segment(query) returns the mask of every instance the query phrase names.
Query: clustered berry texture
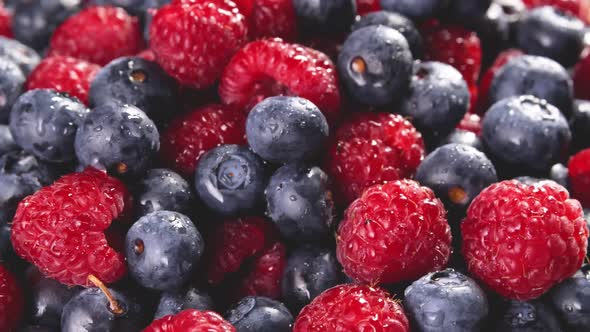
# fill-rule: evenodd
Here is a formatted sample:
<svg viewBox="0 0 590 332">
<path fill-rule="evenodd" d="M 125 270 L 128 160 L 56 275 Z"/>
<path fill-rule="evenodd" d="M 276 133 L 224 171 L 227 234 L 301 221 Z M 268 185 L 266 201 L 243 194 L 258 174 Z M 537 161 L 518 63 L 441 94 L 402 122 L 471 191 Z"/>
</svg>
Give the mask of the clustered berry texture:
<svg viewBox="0 0 590 332">
<path fill-rule="evenodd" d="M 255 0 L 251 12 L 248 16 L 249 26 L 249 32 L 251 39 L 259 39 L 269 37 L 278 37 L 288 41 L 295 40 L 298 35 L 298 31 L 296 15 L 292 0 Z"/>
<path fill-rule="evenodd" d="M 166 316 L 151 323 L 143 332 L 162 332 L 185 331 L 196 331 L 219 332 L 234 332 L 237 330 L 230 323 L 226 321 L 217 313 L 210 311 L 198 311 L 200 310 L 188 309 L 190 310 L 185 310 L 176 315 L 172 315 Z"/>
<path fill-rule="evenodd" d="M 13 275 L 7 270 L 5 266 L 0 264 L 0 331 L 10 331 L 18 327 L 19 324 L 23 315 L 24 296 L 17 281 Z"/>
<path fill-rule="evenodd" d="M 20 203 L 14 218 L 11 239 L 15 250 L 18 255 L 34 264 L 47 276 L 67 285 L 89 286 L 88 275 L 93 275 L 105 283 L 115 282 L 126 274 L 125 256 L 114 250 L 107 241 L 105 233 L 113 221 L 122 215 L 129 203 L 129 195 L 123 183 L 98 170 L 90 168 L 82 172 L 64 176 L 51 185 L 26 198 Z"/>
<path fill-rule="evenodd" d="M 462 250 L 470 272 L 494 291 L 507 298 L 522 300 L 535 299 L 558 283 L 574 274 L 584 261 L 589 233 L 581 206 L 578 201 L 570 198 L 566 189 L 550 180 L 533 185 L 528 185 L 512 180 L 494 184 L 482 191 L 471 204 L 461 226 L 463 240 Z"/>
</svg>

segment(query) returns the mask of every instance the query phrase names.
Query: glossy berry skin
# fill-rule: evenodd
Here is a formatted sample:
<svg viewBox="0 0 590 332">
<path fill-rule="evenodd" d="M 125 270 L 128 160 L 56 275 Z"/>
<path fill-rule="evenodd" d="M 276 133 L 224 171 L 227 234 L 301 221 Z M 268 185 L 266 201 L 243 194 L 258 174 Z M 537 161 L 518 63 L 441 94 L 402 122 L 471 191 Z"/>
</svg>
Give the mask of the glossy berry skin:
<svg viewBox="0 0 590 332">
<path fill-rule="evenodd" d="M 278 169 L 272 176 L 265 191 L 267 206 L 267 214 L 277 226 L 283 237 L 296 243 L 317 241 L 326 238 L 330 233 L 334 217 L 334 205 L 331 192 L 328 187 L 328 175 L 317 167 L 309 167 L 293 164 L 288 164 Z"/>
<path fill-rule="evenodd" d="M 483 143 L 480 138 L 474 133 L 470 131 L 462 129 L 455 129 L 445 138 L 440 142 L 440 146 L 448 144 L 457 144 L 470 146 L 480 151 L 484 151 Z"/>
<path fill-rule="evenodd" d="M 165 211 L 156 211 L 141 218 L 131 227 L 126 236 L 125 245 L 125 253 L 127 260 L 130 274 L 138 283 L 147 288 L 165 291 L 179 290 L 190 278 L 197 266 L 204 249 L 204 242 L 198 230 L 188 217 L 177 212 Z"/>
<path fill-rule="evenodd" d="M 544 101 L 531 96 L 520 96 L 507 98 L 493 105 L 488 111 L 483 121 L 483 130 L 482 137 L 485 145 L 491 157 L 498 160 L 516 172 L 525 170 L 540 172 L 549 170 L 552 165 L 559 161 L 563 154 L 567 149 L 571 140 L 571 133 L 566 119 L 558 109 Z"/>
<path fill-rule="evenodd" d="M 289 311 L 282 303 L 265 297 L 258 297 L 250 296 L 242 299 L 229 310 L 225 315 L 226 319 L 230 323 L 236 328 L 237 332 L 290 332 L 294 319 L 293 315 Z"/>
<path fill-rule="evenodd" d="M 423 20 L 434 17 L 436 14 L 446 6 L 447 0 L 381 0 L 380 2 L 383 9 L 388 11 L 397 12 L 410 18 L 416 20 Z"/>
<path fill-rule="evenodd" d="M 24 150 L 43 160 L 51 162 L 67 162 L 75 159 L 74 144 L 77 129 L 82 123 L 90 110 L 77 100 L 53 90 L 43 89 L 35 89 L 27 92 L 20 96 L 13 105 L 10 117 L 10 129 L 16 143 Z"/>
<path fill-rule="evenodd" d="M 0 155 L 3 155 L 9 152 L 15 151 L 21 149 L 16 144 L 12 135 L 10 131 L 10 129 L 8 125 L 0 125 Z"/>
<path fill-rule="evenodd" d="M 144 314 L 142 306 L 133 299 L 113 289 L 108 290 L 125 312 L 119 316 L 110 310 L 108 299 L 100 289 L 96 288 L 86 288 L 70 299 L 64 307 L 61 319 L 61 332 L 97 331 L 140 331 Z"/>
<path fill-rule="evenodd" d="M 245 17 L 235 8 L 230 8 L 228 4 L 212 2 L 206 3 L 192 2 L 183 3 L 173 3 L 158 10 L 151 23 L 150 30 L 150 48 L 156 53 L 158 62 L 166 72 L 183 85 L 199 89 L 211 87 L 221 75 L 224 67 L 229 61 L 231 57 L 247 40 L 247 23 Z M 206 20 L 201 20 L 200 17 L 211 18 Z M 232 2 L 230 7 L 236 6 Z"/>
<path fill-rule="evenodd" d="M 587 23 L 589 19 L 588 15 L 590 8 L 590 4 L 585 0 L 521 0 L 528 8 L 534 8 L 544 6 L 552 6 L 570 15 L 576 16 Z"/>
<path fill-rule="evenodd" d="M 178 94 L 176 82 L 156 63 L 136 57 L 123 57 L 110 62 L 97 73 L 90 87 L 89 100 L 91 105 L 99 106 L 116 100 L 124 104 L 134 105 L 143 111 L 152 119 L 157 122 L 167 119 L 179 108 L 177 104 Z"/>
<path fill-rule="evenodd" d="M 470 273 L 491 289 L 503 296 L 511 299 L 528 300 L 539 297 L 553 286 L 574 274 L 581 266 L 585 257 L 588 238 L 588 229 L 579 202 L 570 198 L 566 189 L 552 181 L 544 181 L 530 186 L 513 180 L 496 183 L 483 190 L 477 198 L 473 201 L 461 226 L 463 240 L 462 251 L 469 268 Z"/>
<path fill-rule="evenodd" d="M 393 299 L 388 293 L 378 288 L 373 288 L 367 285 L 355 284 L 347 284 L 334 287 L 324 292 L 305 307 L 297 318 L 293 328 L 294 332 L 346 331 L 357 331 L 361 328 L 370 329 L 376 332 L 409 332 L 410 328 L 408 320 L 400 304 Z"/>
<path fill-rule="evenodd" d="M 91 273 L 105 283 L 118 281 L 126 272 L 124 256 L 110 247 L 106 239 L 104 232 L 111 224 L 130 205 L 128 193 L 121 182 L 89 167 L 85 172 L 71 174 L 63 177 L 50 186 L 43 188 L 21 202 L 13 220 L 11 241 L 17 254 L 36 265 L 43 274 L 67 285 L 88 285 L 87 278 Z M 55 217 L 47 218 L 48 213 Z M 85 243 L 84 247 L 78 244 Z"/>
<path fill-rule="evenodd" d="M 68 56 L 84 60 L 101 65 L 105 65 L 115 58 L 135 54 L 140 51 L 143 43 L 140 27 L 137 18 L 131 17 L 122 8 L 114 7 L 101 7 L 97 6 L 87 8 L 70 17 L 56 29 L 51 38 L 48 52 L 50 56 L 57 55 Z"/>
<path fill-rule="evenodd" d="M 258 212 L 263 205 L 263 196 L 268 180 L 267 172 L 263 161 L 247 147 L 235 145 L 222 145 L 207 152 L 200 159 L 195 174 L 195 187 L 199 197 L 209 208 L 220 215 L 231 216 Z"/>
<path fill-rule="evenodd" d="M 564 324 L 563 325 L 568 331 L 577 332 L 587 331 L 590 327 L 590 320 L 587 314 L 590 307 L 590 266 L 585 265 L 573 276 L 555 287 L 548 293 L 549 302 L 553 309 Z"/>
<path fill-rule="evenodd" d="M 408 43 L 403 35 L 396 30 L 385 26 L 378 25 L 365 27 L 352 32 L 346 39 L 338 56 L 337 68 L 343 84 L 349 93 L 356 101 L 373 106 L 382 106 L 401 99 L 407 91 L 410 81 L 413 58 Z"/>
<path fill-rule="evenodd" d="M 569 67 L 573 65 L 577 62 L 584 47 L 583 38 L 585 31 L 585 24 L 577 18 L 566 14 L 553 7 L 546 6 L 533 9 L 527 12 L 523 18 L 519 21 L 516 38 L 517 47 L 527 54 L 543 56 L 550 58 L 560 63 L 565 67 Z"/>
<path fill-rule="evenodd" d="M 178 212 L 184 214 L 190 214 L 193 210 L 195 202 L 195 195 L 189 183 L 182 177 L 178 174 L 168 169 L 151 169 L 137 182 L 133 189 L 136 214 L 137 217 L 142 217 L 152 212 L 164 210 Z"/>
<path fill-rule="evenodd" d="M 471 21 L 475 19 L 480 19 L 484 17 L 493 0 L 453 0 L 449 2 L 449 9 L 450 14 L 453 18 L 458 19 L 460 23 L 463 20 Z"/>
<path fill-rule="evenodd" d="M 416 182 L 409 180 L 400 180 L 380 185 L 376 185 L 369 188 L 355 201 L 349 206 L 339 227 L 337 239 L 337 256 L 346 274 L 356 280 L 374 284 L 381 283 L 386 284 L 418 278 L 428 272 L 438 270 L 444 267 L 448 261 L 451 250 L 451 234 L 443 204 L 429 188 L 422 187 Z"/>
<path fill-rule="evenodd" d="M 419 131 L 425 134 L 427 141 L 436 141 L 446 136 L 457 126 L 468 110 L 470 97 L 468 87 L 459 71 L 449 65 L 438 62 L 421 62 L 414 67 L 408 95 L 403 102 L 399 110 L 400 114 L 409 118 Z"/>
<path fill-rule="evenodd" d="M 166 316 L 151 323 L 143 332 L 158 332 L 181 331 L 196 331 L 219 332 L 236 332 L 236 328 L 226 321 L 219 315 L 212 311 L 200 311 L 192 309 L 188 309 L 183 311 L 176 315 L 172 316 Z"/>
<path fill-rule="evenodd" d="M 41 60 L 39 56 L 36 51 L 21 43 L 15 40 L 7 38 L 0 36 L 0 57 L 4 57 L 7 58 L 19 66 L 26 77 L 29 74 Z"/>
<path fill-rule="evenodd" d="M 26 79 L 23 73 L 17 64 L 13 62 L 6 57 L 0 57 L 0 98 L 4 101 L 0 106 L 0 123 L 7 123 L 10 116 L 11 108 L 21 93 Z"/>
<path fill-rule="evenodd" d="M 571 185 L 572 193 L 573 197 L 580 201 L 584 207 L 590 205 L 590 192 L 587 187 L 590 183 L 590 149 L 584 149 L 573 156 L 569 161 L 568 167 L 569 173 L 569 178 Z"/>
<path fill-rule="evenodd" d="M 284 97 L 280 96 L 268 98 L 256 105 L 249 113 L 246 123 L 246 134 L 249 145 L 253 151 L 265 160 L 275 163 L 305 162 L 317 160 L 326 144 L 329 133 L 329 127 L 326 119 L 318 107 L 308 100 L 297 97 Z"/>
<path fill-rule="evenodd" d="M 16 278 L 12 274 L 4 265 L 0 265 L 0 330 L 5 331 L 10 331 L 18 327 L 23 314 L 24 296 L 18 283 Z"/>
<path fill-rule="evenodd" d="M 573 151 L 578 151 L 590 147 L 590 101 L 579 99 L 581 100 L 575 100 L 572 115 L 569 122 L 572 135 L 572 147 Z"/>
<path fill-rule="evenodd" d="M 488 96 L 492 83 L 494 79 L 498 73 L 507 62 L 516 57 L 523 55 L 522 51 L 515 49 L 509 49 L 500 53 L 496 58 L 490 67 L 484 72 L 478 85 L 479 96 L 477 102 L 477 112 L 481 114 L 485 113 L 490 105 L 489 104 Z"/>
<path fill-rule="evenodd" d="M 558 319 L 554 311 L 547 305 L 540 300 L 535 300 L 524 302 L 514 300 L 501 304 L 500 320 L 493 331 L 498 332 L 563 332 L 561 327 Z"/>
<path fill-rule="evenodd" d="M 147 170 L 160 147 L 158 130 L 152 120 L 142 111 L 135 106 L 119 104 L 115 102 L 96 107 L 88 114 L 76 133 L 75 144 L 76 155 L 80 163 L 85 166 L 92 166 L 112 172 L 119 175 L 139 175 Z M 113 142 L 106 145 L 105 142 Z"/>
<path fill-rule="evenodd" d="M 491 105 L 503 99 L 514 96 L 531 95 L 544 100 L 556 107 L 563 113 L 567 115 L 571 113 L 573 98 L 573 92 L 572 81 L 566 69 L 556 62 L 550 59 L 544 57 L 529 55 L 523 55 L 512 59 L 505 64 L 497 74 L 493 81 L 488 95 L 490 104 Z"/>
<path fill-rule="evenodd" d="M 298 313 L 301 309 L 326 290 L 340 284 L 341 280 L 340 268 L 337 261 L 335 252 L 329 249 L 325 249 L 309 245 L 298 247 L 298 248 L 291 252 L 289 256 L 281 284 L 283 297 L 287 306 L 291 309 L 293 313 Z"/>
<path fill-rule="evenodd" d="M 338 33 L 347 31 L 354 21 L 356 13 L 356 4 L 355 0 L 321 0 L 317 1 L 311 0 L 294 0 L 293 5 L 296 13 L 299 26 L 308 32 L 316 34 L 321 33 Z"/>
<path fill-rule="evenodd" d="M 448 269 L 440 271 L 429 273 L 413 283 L 405 290 L 404 305 L 415 329 L 422 332 L 442 330 L 456 332 L 463 332 L 480 331 L 484 328 L 489 309 L 486 295 L 474 280 L 452 269 Z"/>
<path fill-rule="evenodd" d="M 166 292 L 162 293 L 154 318 L 157 319 L 170 315 L 175 315 L 187 309 L 192 309 L 201 311 L 214 310 L 214 304 L 212 298 L 205 292 L 192 287 L 189 287 L 188 289 L 177 292 Z"/>
<path fill-rule="evenodd" d="M 367 14 L 356 21 L 352 27 L 352 31 L 354 31 L 368 26 L 377 25 L 383 25 L 395 29 L 403 35 L 408 43 L 414 59 L 418 59 L 422 57 L 423 51 L 423 42 L 421 34 L 411 20 L 404 16 L 394 12 L 381 10 Z"/>
</svg>

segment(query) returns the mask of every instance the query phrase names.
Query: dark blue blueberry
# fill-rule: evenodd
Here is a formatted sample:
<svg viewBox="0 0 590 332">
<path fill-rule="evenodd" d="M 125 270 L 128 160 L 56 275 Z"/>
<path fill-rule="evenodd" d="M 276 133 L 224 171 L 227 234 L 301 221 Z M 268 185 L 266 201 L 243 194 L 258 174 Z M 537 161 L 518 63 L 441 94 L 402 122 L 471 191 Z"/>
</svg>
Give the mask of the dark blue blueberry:
<svg viewBox="0 0 590 332">
<path fill-rule="evenodd" d="M 497 332 L 562 332 L 558 319 L 554 311 L 540 300 L 534 300 L 527 302 L 523 302 L 512 300 L 500 306 L 501 310 L 499 320 L 494 331 Z M 567 332 L 574 332 L 568 329 Z"/>
<path fill-rule="evenodd" d="M 78 129 L 75 140 L 75 150 L 80 164 L 108 170 L 119 175 L 137 175 L 147 170 L 159 148 L 159 133 L 153 121 L 142 111 L 134 106 L 115 103 L 109 103 L 96 108 L 88 115 L 83 123 Z"/>
<path fill-rule="evenodd" d="M 356 15 L 356 4 L 355 0 L 293 0 L 293 5 L 297 16 L 298 24 L 304 31 L 315 34 L 322 33 L 333 34 L 347 31 L 353 23 Z"/>
<path fill-rule="evenodd" d="M 590 101 L 582 100 L 576 100 L 574 103 L 572 115 L 570 119 L 570 126 L 572 133 L 573 138 L 572 141 L 572 148 L 574 152 L 590 147 Z"/>
<path fill-rule="evenodd" d="M 420 33 L 412 21 L 403 15 L 394 12 L 386 11 L 379 11 L 364 15 L 353 25 L 352 30 L 355 31 L 364 27 L 376 25 L 383 25 L 394 29 L 401 33 L 406 38 L 413 56 L 416 59 L 421 58 L 423 53 L 423 40 Z"/>
<path fill-rule="evenodd" d="M 124 104 L 134 105 L 143 111 L 157 123 L 167 119 L 174 114 L 178 108 L 177 85 L 175 80 L 166 74 L 157 63 L 136 57 L 123 57 L 110 62 L 98 72 L 91 85 L 89 95 L 90 104 L 95 107 L 116 100 Z"/>
<path fill-rule="evenodd" d="M 586 29 L 584 22 L 573 16 L 566 14 L 552 6 L 545 6 L 532 9 L 524 14 L 517 26 L 516 42 L 516 46 L 527 54 L 543 56 L 553 59 L 566 67 L 574 65 L 579 59 L 584 46 L 583 40 Z"/>
<path fill-rule="evenodd" d="M 396 30 L 385 26 L 378 25 L 365 27 L 355 31 L 349 35 L 343 45 L 337 61 L 337 67 L 342 82 L 349 94 L 356 100 L 361 103 L 373 106 L 382 106 L 400 100 L 406 96 L 411 76 L 413 59 L 408 43 L 403 35 Z"/>
<path fill-rule="evenodd" d="M 482 330 L 489 311 L 487 296 L 474 280 L 452 269 L 447 269 L 442 271 L 430 273 L 419 279 L 406 288 L 404 306 L 416 330 L 422 332 L 446 331 L 451 332 L 473 332 Z"/>
<path fill-rule="evenodd" d="M 204 248 L 204 242 L 198 230 L 188 217 L 177 212 L 165 211 L 156 211 L 141 218 L 131 227 L 126 236 L 125 245 L 125 254 L 127 259 L 130 275 L 144 287 L 164 291 L 172 291 L 180 289 L 190 278 L 198 264 Z"/>
<path fill-rule="evenodd" d="M 15 8 L 12 20 L 12 29 L 15 39 L 39 51 L 44 50 L 48 45 L 51 36 L 56 28 L 69 17 L 80 10 L 82 1 L 80 0 L 29 0 L 27 1 L 19 1 Z"/>
<path fill-rule="evenodd" d="M 9 152 L 19 150 L 19 149 L 18 145 L 14 142 L 14 139 L 10 131 L 10 129 L 8 125 L 0 125 L 0 156 L 5 154 Z"/>
<path fill-rule="evenodd" d="M 486 14 L 489 8 L 492 3 L 492 0 L 451 0 L 449 4 L 448 12 L 452 18 L 462 21 L 473 21 L 474 19 L 483 18 Z"/>
<path fill-rule="evenodd" d="M 0 57 L 6 58 L 12 61 L 20 67 L 25 76 L 28 76 L 31 71 L 38 65 L 41 60 L 40 56 L 38 55 L 36 51 L 23 44 L 18 41 L 4 37 L 0 36 Z"/>
<path fill-rule="evenodd" d="M 26 78 L 19 66 L 8 58 L 0 56 L 0 123 L 7 123 L 10 116 L 11 108 L 23 90 L 23 88 Z"/>
<path fill-rule="evenodd" d="M 473 132 L 461 129 L 454 129 L 445 139 L 441 141 L 441 146 L 447 144 L 458 144 L 467 145 L 475 148 L 483 152 L 483 144 L 480 138 Z"/>
<path fill-rule="evenodd" d="M 512 59 L 498 72 L 492 83 L 489 93 L 489 98 L 491 105 L 501 100 L 509 97 L 525 95 L 531 95 L 545 100 L 556 107 L 567 116 L 571 113 L 573 101 L 573 85 L 571 77 L 565 68 L 558 63 L 548 58 L 538 56 L 524 55 Z"/>
<path fill-rule="evenodd" d="M 277 226 L 283 236 L 296 243 L 303 242 L 319 241 L 329 236 L 334 218 L 332 195 L 328 187 L 328 175 L 318 167 L 312 167 L 290 164 L 281 167 L 273 174 L 265 191 L 267 206 L 267 214 Z"/>
<path fill-rule="evenodd" d="M 26 92 L 19 97 L 14 104 L 10 116 L 10 129 L 17 144 L 26 151 L 33 154 L 43 160 L 51 162 L 67 162 L 75 159 L 74 142 L 77 129 L 90 111 L 86 106 L 76 99 L 55 91 L 46 89 L 37 89 Z"/>
<path fill-rule="evenodd" d="M 154 318 L 154 319 L 158 319 L 168 315 L 175 315 L 184 310 L 193 309 L 203 311 L 210 310 L 214 310 L 214 304 L 212 299 L 207 293 L 192 287 L 191 287 L 181 292 L 172 292 L 174 293 L 166 292 L 162 293 Z"/>
<path fill-rule="evenodd" d="M 309 161 L 317 159 L 324 150 L 329 133 L 329 127 L 326 119 L 317 106 L 305 99 L 297 97 L 270 97 L 259 103 L 252 109 L 247 118 L 246 127 L 247 140 L 253 151 L 265 160 L 276 163 L 286 163 L 302 161 Z"/>
<path fill-rule="evenodd" d="M 283 304 L 270 298 L 249 296 L 242 299 L 226 313 L 225 318 L 236 328 L 237 332 L 288 332 L 292 331 L 292 325 L 294 321 L 293 315 L 289 311 Z"/>
<path fill-rule="evenodd" d="M 575 275 L 556 286 L 549 292 L 548 296 L 549 302 L 563 323 L 564 328 L 570 332 L 585 332 L 590 331 L 590 265 L 584 265 Z"/>
<path fill-rule="evenodd" d="M 571 138 L 571 133 L 565 118 L 558 109 L 544 101 L 531 96 L 510 97 L 493 105 L 487 112 L 483 122 L 482 138 L 487 150 L 492 157 L 503 164 L 504 168 L 524 170 L 543 173 L 549 171 L 552 165 L 559 161 L 563 153 L 567 151 Z"/>
<path fill-rule="evenodd" d="M 433 17 L 446 7 L 449 0 L 380 0 L 381 7 L 385 10 L 392 11 L 400 13 L 414 20 L 425 20 Z"/>
<path fill-rule="evenodd" d="M 557 163 L 551 167 L 549 174 L 549 178 L 554 181 L 563 186 L 564 187 L 569 189 L 569 172 L 568 167 L 561 163 Z"/>
<path fill-rule="evenodd" d="M 264 162 L 255 154 L 246 147 L 235 145 L 223 145 L 209 151 L 200 158 L 195 175 L 195 187 L 199 197 L 208 207 L 220 215 L 231 216 L 258 211 L 263 205 L 263 195 L 268 179 L 266 174 Z"/>
<path fill-rule="evenodd" d="M 185 214 L 189 214 L 193 211 L 195 199 L 191 186 L 186 180 L 176 173 L 167 169 L 150 169 L 137 183 L 134 189 L 134 197 L 137 217 L 144 216 L 152 212 L 164 210 L 177 212 Z"/>
<path fill-rule="evenodd" d="M 410 92 L 399 110 L 401 114 L 409 118 L 416 127 L 425 137 L 429 143 L 435 142 L 449 135 L 468 111 L 470 99 L 469 89 L 460 72 L 450 65 L 438 62 L 423 62 L 416 64 L 410 85 Z"/>
<path fill-rule="evenodd" d="M 121 7 L 128 11 L 131 15 L 140 15 L 150 8 L 158 8 L 162 6 L 171 2 L 171 0 L 89 0 L 87 6 L 112 6 Z"/>
<path fill-rule="evenodd" d="M 320 248 L 312 246 L 302 246 L 290 253 L 281 283 L 283 297 L 287 306 L 291 309 L 293 313 L 297 313 L 315 298 L 324 291 L 341 283 L 342 277 L 334 250 Z"/>
</svg>

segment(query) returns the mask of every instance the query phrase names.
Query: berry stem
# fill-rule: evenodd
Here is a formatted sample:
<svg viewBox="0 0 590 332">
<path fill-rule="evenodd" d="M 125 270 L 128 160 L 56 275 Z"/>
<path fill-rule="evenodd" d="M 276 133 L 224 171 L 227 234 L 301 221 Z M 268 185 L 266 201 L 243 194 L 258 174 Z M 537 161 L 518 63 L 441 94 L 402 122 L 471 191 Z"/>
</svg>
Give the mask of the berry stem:
<svg viewBox="0 0 590 332">
<path fill-rule="evenodd" d="M 120 315 L 124 313 L 124 311 L 121 307 L 118 302 L 113 296 L 109 290 L 104 284 L 103 282 L 99 280 L 96 276 L 92 275 L 88 275 L 88 281 L 100 289 L 104 294 L 107 298 L 109 302 L 109 310 L 115 314 L 116 315 Z"/>
</svg>

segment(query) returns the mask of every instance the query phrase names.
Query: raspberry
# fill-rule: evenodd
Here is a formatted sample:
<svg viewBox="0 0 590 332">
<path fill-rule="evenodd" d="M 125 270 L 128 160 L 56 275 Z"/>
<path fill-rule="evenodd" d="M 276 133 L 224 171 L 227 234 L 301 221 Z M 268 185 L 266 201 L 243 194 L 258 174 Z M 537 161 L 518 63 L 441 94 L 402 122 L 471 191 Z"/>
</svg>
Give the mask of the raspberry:
<svg viewBox="0 0 590 332">
<path fill-rule="evenodd" d="M 12 28 L 11 23 L 12 25 L 12 15 L 7 9 L 3 7 L 1 3 L 0 4 L 0 36 L 11 38 L 13 37 Z"/>
<path fill-rule="evenodd" d="M 245 118 L 243 114 L 221 105 L 208 105 L 195 110 L 189 113 L 181 115 L 172 121 L 166 131 L 162 134 L 160 154 L 161 160 L 167 166 L 176 170 L 185 176 L 189 177 L 193 175 L 199 158 L 206 152 L 211 149 L 223 144 L 245 144 Z"/>
<path fill-rule="evenodd" d="M 53 56 L 44 59 L 33 71 L 29 76 L 26 85 L 26 90 L 41 89 L 52 89 L 57 91 L 66 93 L 77 98 L 84 103 L 88 105 L 88 95 L 91 83 L 100 68 L 100 66 L 81 60 L 64 56 Z"/>
<path fill-rule="evenodd" d="M 298 34 L 296 13 L 291 0 L 255 0 L 252 13 L 249 18 L 250 36 L 254 39 L 258 39 L 266 37 L 278 37 L 287 40 L 295 40 Z"/>
<path fill-rule="evenodd" d="M 229 10 L 234 4 L 230 2 L 222 4 L 211 1 L 206 2 L 182 1 L 182 5 L 177 2 L 163 7 L 156 13 L 151 24 L 150 33 L 150 47 L 156 54 L 158 63 L 172 76 L 182 84 L 199 89 L 206 88 L 213 85 L 221 74 L 223 69 L 233 54 L 247 41 L 247 25 L 245 17 L 235 8 Z"/>
<path fill-rule="evenodd" d="M 321 294 L 302 310 L 296 320 L 293 328 L 294 332 L 352 331 L 397 332 L 410 332 L 409 322 L 399 302 L 391 298 L 390 294 L 381 289 L 363 285 L 348 284 L 334 287 Z"/>
<path fill-rule="evenodd" d="M 379 184 L 389 181 L 412 177 L 424 156 L 424 144 L 421 134 L 414 128 L 410 122 L 398 115 L 386 113 L 356 113 L 339 127 L 336 132 L 329 151 L 325 167 L 334 183 L 337 200 L 343 203 L 349 203 L 358 197 L 364 189 L 374 184 Z"/>
<path fill-rule="evenodd" d="M 484 190 L 477 196 L 468 209 L 467 216 L 461 224 L 463 240 L 462 250 L 470 272 L 493 290 L 505 297 L 524 301 L 539 297 L 553 286 L 574 274 L 581 266 L 585 257 L 588 238 L 588 231 L 581 206 L 578 201 L 570 199 L 566 189 L 552 181 L 545 181 L 529 186 L 513 180 L 494 184 Z"/>
<path fill-rule="evenodd" d="M 2 265 L 0 265 L 0 331 L 11 331 L 17 328 L 20 321 L 23 315 L 24 296 L 14 276 Z"/>
<path fill-rule="evenodd" d="M 357 8 L 357 13 L 360 15 L 364 15 L 369 13 L 372 12 L 381 10 L 380 1 L 378 0 L 356 0 Z"/>
<path fill-rule="evenodd" d="M 346 274 L 354 279 L 373 284 L 382 283 L 393 283 L 401 281 L 414 280 L 429 272 L 439 270 L 447 264 L 451 251 L 451 235 L 443 204 L 429 188 L 421 187 L 417 182 L 409 180 L 401 180 L 373 186 L 366 190 L 363 195 L 349 206 L 339 227 L 337 242 L 337 256 Z"/>
<path fill-rule="evenodd" d="M 574 89 L 575 97 L 579 99 L 590 100 L 590 52 L 585 52 L 583 56 L 579 61 L 574 68 L 573 72 L 572 77 L 574 81 Z"/>
<path fill-rule="evenodd" d="M 590 23 L 590 1 L 586 0 L 522 0 L 525 5 L 529 8 L 534 8 L 548 5 L 553 6 L 571 15 L 575 16 L 579 18 L 587 23 Z"/>
<path fill-rule="evenodd" d="M 482 114 L 486 112 L 489 106 L 488 93 L 492 84 L 493 80 L 500 69 L 510 60 L 518 56 L 523 55 L 523 52 L 517 49 L 509 49 L 500 53 L 495 60 L 491 67 L 486 70 L 481 79 L 478 86 L 479 88 L 479 96 L 476 107 L 476 111 Z"/>
<path fill-rule="evenodd" d="M 18 255 L 36 265 L 45 275 L 67 285 L 77 285 L 88 286 L 88 276 L 93 275 L 106 283 L 113 283 L 126 274 L 125 257 L 110 247 L 104 233 L 114 220 L 121 215 L 129 203 L 129 195 L 123 183 L 97 170 L 90 168 L 83 172 L 67 175 L 56 181 L 53 185 L 43 188 L 33 195 L 26 198 L 20 203 L 13 221 L 11 240 Z"/>
<path fill-rule="evenodd" d="M 243 47 L 232 59 L 225 69 L 219 87 L 219 95 L 225 104 L 235 105 L 239 108 L 249 111 L 251 107 L 267 97 L 278 95 L 292 95 L 301 97 L 309 100 L 319 107 L 328 120 L 333 122 L 338 116 L 340 105 L 340 96 L 335 66 L 326 55 L 318 51 L 296 44 L 289 44 L 277 38 L 252 42 Z"/>
<path fill-rule="evenodd" d="M 187 309 L 176 315 L 172 315 L 166 316 L 151 323 L 143 332 L 163 332 L 186 331 L 228 332 L 234 332 L 237 330 L 230 323 L 224 320 L 221 316 L 214 312 L 210 311 L 201 311 L 193 309 Z"/>
<path fill-rule="evenodd" d="M 146 49 L 137 54 L 137 57 L 142 58 L 149 61 L 156 61 L 156 56 L 154 52 L 150 49 Z"/>
<path fill-rule="evenodd" d="M 422 30 L 425 46 L 425 60 L 436 61 L 446 63 L 453 66 L 461 72 L 465 80 L 469 86 L 475 86 L 478 81 L 481 66 L 482 56 L 482 52 L 480 40 L 476 33 L 459 26 L 445 25 L 440 25 L 435 23 L 429 25 Z"/>
<path fill-rule="evenodd" d="M 275 299 L 281 299 L 281 284 L 282 276 L 286 266 L 287 255 L 285 246 L 280 243 L 276 243 L 264 252 L 251 263 L 252 267 L 249 273 L 241 280 L 237 295 L 238 300 L 248 296 L 263 296 Z"/>
<path fill-rule="evenodd" d="M 568 167 L 570 183 L 573 196 L 581 202 L 583 206 L 590 206 L 590 149 L 586 149 L 577 153 L 570 159 Z"/>
<path fill-rule="evenodd" d="M 457 129 L 461 129 L 467 131 L 472 132 L 478 136 L 481 134 L 482 128 L 482 121 L 480 116 L 476 114 L 468 113 L 467 113 L 461 121 L 457 127 Z"/>
</svg>

